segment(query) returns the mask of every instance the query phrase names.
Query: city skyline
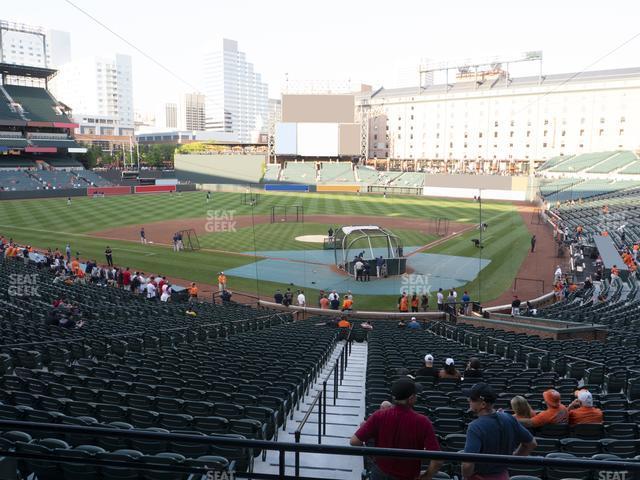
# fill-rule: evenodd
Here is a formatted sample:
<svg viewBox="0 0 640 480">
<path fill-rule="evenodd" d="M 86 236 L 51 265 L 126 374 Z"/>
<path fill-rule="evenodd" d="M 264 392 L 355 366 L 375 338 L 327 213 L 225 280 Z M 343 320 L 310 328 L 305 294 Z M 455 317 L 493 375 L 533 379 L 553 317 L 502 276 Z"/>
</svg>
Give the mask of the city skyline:
<svg viewBox="0 0 640 480">
<path fill-rule="evenodd" d="M 535 50 L 544 51 L 544 72 L 548 74 L 580 71 L 634 34 L 634 20 L 640 12 L 640 5 L 619 2 L 621 8 L 600 9 L 600 3 L 570 1 L 559 4 L 543 1 L 533 7 L 523 7 L 502 1 L 479 5 L 465 1 L 457 5 L 426 5 L 416 2 L 396 3 L 392 12 L 381 1 L 369 2 L 364 10 L 360 4 L 339 4 L 334 1 L 324 2 L 321 8 L 303 10 L 294 2 L 281 2 L 275 6 L 252 1 L 215 5 L 188 2 L 177 12 L 169 2 L 144 2 L 126 3 L 116 0 L 107 9 L 91 2 L 79 0 L 73 2 L 185 80 L 178 80 L 66 2 L 33 0 L 11 5 L 3 14 L 6 19 L 70 32 L 74 58 L 130 53 L 134 64 L 134 94 L 136 111 L 153 111 L 155 105 L 166 101 L 167 92 L 179 94 L 190 91 L 204 91 L 202 55 L 224 37 L 237 40 L 269 86 L 269 98 L 278 98 L 287 78 L 291 81 L 328 80 L 347 82 L 356 89 L 360 82 L 392 88 L 399 74 L 393 69 L 400 59 L 405 64 L 418 63 L 421 58 L 455 61 Z M 590 67 L 591 70 L 637 66 L 636 51 L 639 43 L 637 39 Z M 130 15 L 119 15 L 125 7 Z"/>
</svg>

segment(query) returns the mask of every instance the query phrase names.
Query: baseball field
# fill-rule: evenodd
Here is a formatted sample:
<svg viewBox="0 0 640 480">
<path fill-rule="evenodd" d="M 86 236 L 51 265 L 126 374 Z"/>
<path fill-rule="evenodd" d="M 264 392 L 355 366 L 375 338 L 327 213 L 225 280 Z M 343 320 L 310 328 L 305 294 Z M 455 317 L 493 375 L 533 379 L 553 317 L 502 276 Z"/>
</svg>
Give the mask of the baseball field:
<svg viewBox="0 0 640 480">
<path fill-rule="evenodd" d="M 82 260 L 94 259 L 103 264 L 106 245 L 112 248 L 116 265 L 155 274 L 165 275 L 179 282 L 195 281 L 203 285 L 214 285 L 219 271 L 227 272 L 229 290 L 271 297 L 276 288 L 304 288 L 309 304 L 315 305 L 319 290 L 335 288 L 344 291 L 358 286 L 317 253 L 323 245 L 296 239 L 301 237 L 326 234 L 328 229 L 348 225 L 378 225 L 393 232 L 423 269 L 420 274 L 429 277 L 431 270 L 446 271 L 448 258 L 454 259 L 457 272 L 450 275 L 459 291 L 468 290 L 474 300 L 489 301 L 498 297 L 510 287 L 528 251 L 530 233 L 517 206 L 504 202 L 474 201 L 417 197 L 386 197 L 371 195 L 313 193 L 260 193 L 255 205 L 243 204 L 243 193 L 214 193 L 208 203 L 204 192 L 117 196 L 100 198 L 76 197 L 68 205 L 67 198 L 6 201 L 0 202 L 0 234 L 38 249 L 58 248 L 63 252 L 67 242 Z M 411 293 L 414 284 L 437 286 L 447 274 L 439 273 L 426 282 L 414 279 L 385 287 L 381 280 L 373 279 L 361 293 L 354 289 L 356 308 L 361 309 L 394 310 L 401 289 Z M 173 252 L 172 241 L 174 231 L 193 229 L 199 240 L 200 250 Z M 305 216 L 295 223 L 293 216 L 270 218 L 274 206 L 301 206 Z M 472 240 L 479 237 L 480 211 L 487 228 L 483 233 L 483 249 L 478 248 Z M 437 219 L 448 219 L 446 232 L 436 226 Z M 148 244 L 141 244 L 139 232 L 144 227 Z M 260 270 L 270 260 L 274 262 L 268 269 Z"/>
</svg>

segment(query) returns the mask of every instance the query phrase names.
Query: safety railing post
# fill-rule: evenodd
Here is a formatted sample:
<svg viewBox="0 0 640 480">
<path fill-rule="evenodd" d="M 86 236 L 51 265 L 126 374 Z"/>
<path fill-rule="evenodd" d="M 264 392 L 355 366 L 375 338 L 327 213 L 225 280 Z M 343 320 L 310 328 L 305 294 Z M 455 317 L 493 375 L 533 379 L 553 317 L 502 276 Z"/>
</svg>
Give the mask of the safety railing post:
<svg viewBox="0 0 640 480">
<path fill-rule="evenodd" d="M 322 393 L 323 399 L 322 398 L 323 410 L 323 416 L 322 420 L 323 428 L 323 435 L 326 435 L 326 419 L 327 401 L 326 392 L 327 386 L 327 382 L 326 379 L 323 383 L 323 389 Z"/>
<path fill-rule="evenodd" d="M 334 373 L 334 389 L 333 394 L 334 396 L 333 401 L 335 406 L 336 404 L 337 397 L 338 391 L 338 361 L 336 358 L 336 363 L 335 365 L 333 375 Z"/>
<path fill-rule="evenodd" d="M 318 402 L 319 406 L 318 411 L 318 444 L 321 444 L 322 438 L 322 426 L 323 406 L 323 402 L 322 395 L 319 395 Z"/>
<path fill-rule="evenodd" d="M 295 453 L 295 463 L 294 467 L 295 471 L 295 477 L 298 478 L 299 476 L 299 472 L 300 454 L 297 450 Z M 295 434 L 295 443 L 298 444 L 300 443 L 300 438 L 301 434 L 300 430 L 296 430 L 294 436 Z"/>
<path fill-rule="evenodd" d="M 283 480 L 284 480 L 285 476 L 285 450 L 280 448 L 279 453 L 279 478 Z"/>
</svg>

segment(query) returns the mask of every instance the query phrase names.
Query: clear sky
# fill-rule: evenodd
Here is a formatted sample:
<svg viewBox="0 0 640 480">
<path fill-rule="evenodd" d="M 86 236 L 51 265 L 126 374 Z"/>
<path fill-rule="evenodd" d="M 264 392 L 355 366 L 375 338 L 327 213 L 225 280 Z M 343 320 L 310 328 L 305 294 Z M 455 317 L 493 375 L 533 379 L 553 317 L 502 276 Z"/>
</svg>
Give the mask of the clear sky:
<svg viewBox="0 0 640 480">
<path fill-rule="evenodd" d="M 399 66 L 411 65 L 423 57 L 441 62 L 517 54 L 525 51 L 543 50 L 543 69 L 546 74 L 579 71 L 639 31 L 640 2 L 629 0 L 539 0 L 532 2 L 501 0 L 416 1 L 412 0 L 323 1 L 207 0 L 109 0 L 71 0 L 196 87 L 202 86 L 201 62 L 205 51 L 219 47 L 222 37 L 235 39 L 268 84 L 271 97 L 279 97 L 286 73 L 291 81 L 328 80 L 393 87 Z M 133 56 L 134 80 L 134 99 L 136 110 L 152 112 L 158 103 L 170 100 L 191 87 L 172 78 L 164 71 L 75 9 L 64 0 L 1 0 L 1 18 L 70 32 L 73 58 L 126 52 Z M 640 37 L 590 69 L 640 66 Z M 533 64 L 528 73 L 536 73 Z"/>
</svg>

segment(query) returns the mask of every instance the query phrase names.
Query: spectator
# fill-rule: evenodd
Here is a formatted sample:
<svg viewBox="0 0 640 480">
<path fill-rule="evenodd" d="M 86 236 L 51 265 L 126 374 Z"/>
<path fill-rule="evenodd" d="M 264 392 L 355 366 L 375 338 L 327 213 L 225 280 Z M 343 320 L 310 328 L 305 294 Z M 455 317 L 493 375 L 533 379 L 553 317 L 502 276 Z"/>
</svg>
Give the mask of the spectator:
<svg viewBox="0 0 640 480">
<path fill-rule="evenodd" d="M 303 291 L 299 290 L 298 289 L 297 302 L 298 306 L 302 307 L 306 307 L 306 298 Z"/>
<path fill-rule="evenodd" d="M 343 302 L 342 311 L 351 311 L 353 306 L 353 301 L 349 295 L 345 295 Z"/>
<path fill-rule="evenodd" d="M 514 413 L 513 415 L 517 420 L 526 419 L 531 419 L 536 413 L 532 408 L 527 400 L 523 396 L 514 396 L 510 402 L 511 407 Z"/>
<path fill-rule="evenodd" d="M 411 317 L 411 319 L 409 323 L 407 324 L 407 328 L 417 330 L 417 329 L 421 329 L 421 325 L 420 324 L 417 320 L 416 317 Z"/>
<path fill-rule="evenodd" d="M 469 424 L 467 431 L 464 453 L 473 453 L 527 456 L 534 450 L 537 444 L 531 433 L 522 426 L 510 415 L 495 411 L 494 406 L 497 396 L 489 385 L 481 382 L 472 387 L 468 394 L 470 408 L 478 417 Z M 498 464 L 463 462 L 461 466 L 463 479 L 476 479 L 489 478 L 497 480 L 509 480 L 509 475 L 506 464 Z"/>
<path fill-rule="evenodd" d="M 405 328 L 406 326 L 406 321 L 405 323 L 404 319 L 400 319 L 400 320 L 397 325 L 400 328 Z"/>
<path fill-rule="evenodd" d="M 444 311 L 444 296 L 442 288 L 439 288 L 438 292 L 437 293 L 437 307 L 438 311 Z"/>
<path fill-rule="evenodd" d="M 283 305 L 287 306 L 287 307 L 291 305 L 293 301 L 293 295 L 289 287 L 287 289 L 284 295 L 283 301 Z"/>
<path fill-rule="evenodd" d="M 569 414 L 569 425 L 571 426 L 579 424 L 603 424 L 603 413 L 600 409 L 593 406 L 593 396 L 588 390 L 582 389 L 577 392 L 576 399 L 568 406 Z"/>
<path fill-rule="evenodd" d="M 568 411 L 566 407 L 561 404 L 561 397 L 559 392 L 553 389 L 548 389 L 543 394 L 543 398 L 547 407 L 548 408 L 529 419 L 518 419 L 525 427 L 529 428 L 531 427 L 538 428 L 548 424 L 568 424 Z"/>
<path fill-rule="evenodd" d="M 163 286 L 163 290 L 160 298 L 161 302 L 167 302 L 171 299 L 172 291 L 171 285 L 167 283 Z"/>
<path fill-rule="evenodd" d="M 230 303 L 231 301 L 232 294 L 231 291 L 224 289 L 221 294 L 222 303 L 227 304 L 225 303 Z"/>
<path fill-rule="evenodd" d="M 471 299 L 469 293 L 468 295 L 468 291 L 464 291 L 462 298 L 462 313 L 467 316 L 471 314 Z"/>
<path fill-rule="evenodd" d="M 411 308 L 411 312 L 414 313 L 419 311 L 419 307 L 420 301 L 416 293 L 414 292 L 411 297 L 410 302 Z"/>
<path fill-rule="evenodd" d="M 520 309 L 521 301 L 516 294 L 515 296 L 514 294 L 513 300 L 511 306 L 511 316 L 513 317 L 519 315 L 520 315 Z"/>
<path fill-rule="evenodd" d="M 321 310 L 322 309 L 329 309 L 330 305 L 330 302 L 326 295 L 323 295 L 319 302 Z"/>
<path fill-rule="evenodd" d="M 368 331 L 373 330 L 373 327 L 371 323 L 367 320 L 360 324 L 360 327 Z"/>
<path fill-rule="evenodd" d="M 427 354 L 424 358 L 424 366 L 419 369 L 415 372 L 415 377 L 433 377 L 437 379 L 439 376 L 439 371 L 433 366 L 434 358 L 432 354 Z"/>
<path fill-rule="evenodd" d="M 226 289 L 227 285 L 227 278 L 223 271 L 220 271 L 218 277 L 217 276 L 218 284 L 218 288 L 219 292 L 221 292 Z"/>
<path fill-rule="evenodd" d="M 340 305 L 340 297 L 335 290 L 330 293 L 330 294 L 328 298 L 330 303 L 330 306 L 332 310 L 338 310 Z"/>
<path fill-rule="evenodd" d="M 390 408 L 381 409 L 372 414 L 367 420 L 355 433 L 350 440 L 351 446 L 361 446 L 369 440 L 374 440 L 376 447 L 385 448 L 415 449 L 433 451 L 439 451 L 440 447 L 430 420 L 425 416 L 414 411 L 412 406 L 416 404 L 418 390 L 414 381 L 408 378 L 401 378 L 393 383 L 392 388 L 393 401 L 394 405 Z M 373 461 L 371 479 L 412 479 L 431 480 L 436 472 L 440 469 L 443 462 L 432 460 L 429 465 L 427 471 L 421 474 L 421 459 L 402 459 L 387 457 L 379 457 Z"/>
<path fill-rule="evenodd" d="M 399 311 L 404 313 L 409 311 L 409 300 L 406 293 L 404 292 L 403 292 L 398 300 L 398 307 Z"/>
<path fill-rule="evenodd" d="M 347 317 L 341 317 L 340 321 L 338 323 L 338 327 L 341 328 L 350 328 L 351 326 L 350 322 L 348 321 Z"/>
<path fill-rule="evenodd" d="M 444 379 L 448 378 L 453 379 L 460 379 L 461 375 L 455 367 L 455 363 L 453 358 L 446 358 L 444 367 L 440 370 L 439 374 L 439 378 Z"/>
<path fill-rule="evenodd" d="M 156 295 L 157 297 L 155 282 L 151 281 L 147 283 L 146 288 L 146 295 L 147 299 L 151 300 L 156 299 Z"/>
<path fill-rule="evenodd" d="M 105 250 L 105 256 L 107 263 L 109 267 L 113 267 L 114 266 L 113 261 L 113 257 L 112 250 L 108 245 Z"/>
<path fill-rule="evenodd" d="M 188 290 L 189 300 L 189 302 L 192 302 L 197 301 L 198 295 L 198 288 L 195 283 L 196 282 L 192 282 Z"/>
<path fill-rule="evenodd" d="M 482 378 L 482 369 L 480 360 L 476 357 L 471 357 L 468 362 L 467 367 L 463 373 L 463 378 Z"/>
<path fill-rule="evenodd" d="M 284 297 L 280 290 L 278 289 L 277 289 L 274 295 L 274 302 L 277 304 L 282 304 L 283 302 Z"/>
<path fill-rule="evenodd" d="M 455 314 L 456 304 L 456 297 L 453 290 L 450 290 L 450 291 L 447 297 L 447 303 L 445 311 L 451 314 Z"/>
<path fill-rule="evenodd" d="M 424 312 L 428 311 L 429 305 L 429 298 L 427 294 L 423 294 L 421 297 L 421 305 L 423 312 Z"/>
</svg>

